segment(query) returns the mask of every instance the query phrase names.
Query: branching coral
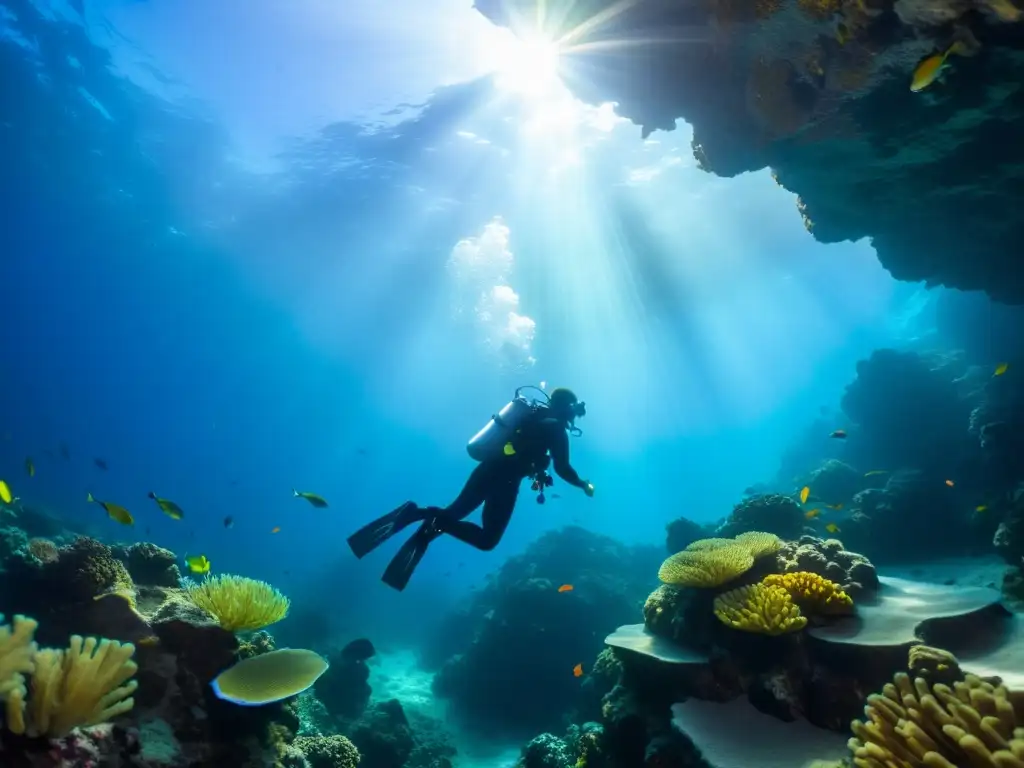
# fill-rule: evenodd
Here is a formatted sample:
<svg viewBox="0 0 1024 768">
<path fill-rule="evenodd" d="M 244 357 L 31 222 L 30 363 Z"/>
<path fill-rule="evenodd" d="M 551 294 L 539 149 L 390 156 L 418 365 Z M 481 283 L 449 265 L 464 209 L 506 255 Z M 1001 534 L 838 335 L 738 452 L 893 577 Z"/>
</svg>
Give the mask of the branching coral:
<svg viewBox="0 0 1024 768">
<path fill-rule="evenodd" d="M 14 616 L 13 626 L 0 624 L 0 701 L 8 701 L 12 699 L 23 698 L 26 692 L 24 685 L 25 676 L 35 671 L 35 656 L 37 648 L 33 638 L 38 623 L 23 616 Z M 4 619 L 0 614 L 0 623 Z"/>
<path fill-rule="evenodd" d="M 762 584 L 756 584 L 732 590 L 716 597 L 714 604 L 714 611 L 717 618 L 726 625 L 743 631 L 771 635 L 779 635 L 802 630 L 806 625 L 807 619 L 800 614 L 800 610 L 794 603 L 788 591 L 782 587 Z"/>
<path fill-rule="evenodd" d="M 736 545 L 704 550 L 687 550 L 676 554 L 664 561 L 659 571 L 659 578 L 662 582 L 679 586 L 716 587 L 724 584 L 743 574 L 753 566 L 754 558 L 746 547 Z"/>
<path fill-rule="evenodd" d="M 72 636 L 68 650 L 38 649 L 33 639 L 37 623 L 20 615 L 14 618 L 13 632 L 9 626 L 0 626 L 0 700 L 5 701 L 5 718 L 8 729 L 17 734 L 62 737 L 76 727 L 102 723 L 132 709 L 134 702 L 131 697 L 138 684 L 130 679 L 138 668 L 131 659 L 135 649 L 131 644 Z M 25 675 L 32 676 L 27 689 Z"/>
<path fill-rule="evenodd" d="M 855 721 L 850 725 L 855 737 L 849 742 L 854 764 L 860 768 L 1024 768 L 1024 700 L 1001 686 L 997 687 L 971 675 L 951 686 L 937 684 L 932 686 L 922 678 L 912 680 L 906 673 L 900 673 L 878 694 L 870 696 L 865 708 L 866 722 Z"/>
<path fill-rule="evenodd" d="M 185 591 L 189 599 L 216 619 L 222 628 L 232 632 L 258 630 L 277 622 L 286 617 L 291 601 L 270 585 L 261 581 L 233 575 L 223 575 L 205 579 L 202 583 L 189 585 Z"/>
<path fill-rule="evenodd" d="M 796 572 L 783 574 L 773 574 L 765 577 L 762 583 L 767 586 L 778 586 L 784 588 L 798 605 L 810 614 L 833 615 L 850 613 L 853 609 L 853 600 L 835 583 L 815 573 L 807 572 Z"/>
<path fill-rule="evenodd" d="M 72 636 L 68 650 L 43 649 L 36 654 L 36 670 L 32 677 L 27 709 L 23 697 L 8 698 L 7 712 L 9 729 L 16 733 L 26 733 L 31 736 L 47 735 L 58 737 L 65 735 L 76 727 L 93 725 L 107 721 L 132 709 L 134 704 L 132 696 L 138 684 L 132 679 L 138 667 L 131 659 L 135 649 L 133 645 L 109 640 Z"/>
</svg>

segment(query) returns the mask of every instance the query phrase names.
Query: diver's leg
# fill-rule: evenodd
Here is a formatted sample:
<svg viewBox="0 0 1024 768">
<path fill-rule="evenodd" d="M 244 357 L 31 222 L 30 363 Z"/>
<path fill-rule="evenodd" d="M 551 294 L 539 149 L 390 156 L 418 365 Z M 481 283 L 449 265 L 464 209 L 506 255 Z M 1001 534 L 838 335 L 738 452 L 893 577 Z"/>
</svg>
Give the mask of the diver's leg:
<svg viewBox="0 0 1024 768">
<path fill-rule="evenodd" d="M 454 521 L 443 516 L 436 519 L 434 524 L 440 531 L 483 551 L 493 550 L 501 540 L 512 516 L 517 499 L 522 478 L 517 475 L 503 477 L 493 482 L 483 507 L 482 526 L 462 520 Z"/>
<path fill-rule="evenodd" d="M 349 537 L 347 541 L 351 549 L 357 558 L 362 558 L 409 525 L 432 516 L 434 508 L 421 508 L 411 501 L 402 505 L 391 512 L 364 526 Z"/>
<path fill-rule="evenodd" d="M 421 560 L 425 554 L 430 543 L 441 534 L 428 519 L 419 528 L 399 550 L 389 563 L 382 577 L 384 583 L 399 591 L 403 591 Z"/>
</svg>

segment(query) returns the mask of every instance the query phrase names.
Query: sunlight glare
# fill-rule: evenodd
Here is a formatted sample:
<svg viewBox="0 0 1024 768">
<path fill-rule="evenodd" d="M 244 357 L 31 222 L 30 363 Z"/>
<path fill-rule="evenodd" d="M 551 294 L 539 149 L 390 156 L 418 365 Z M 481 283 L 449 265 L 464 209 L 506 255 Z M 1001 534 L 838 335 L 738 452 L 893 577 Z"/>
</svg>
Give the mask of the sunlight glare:
<svg viewBox="0 0 1024 768">
<path fill-rule="evenodd" d="M 520 39 L 513 36 L 504 37 L 492 52 L 497 85 L 500 89 L 532 98 L 545 98 L 557 93 L 563 86 L 559 77 L 560 52 L 557 43 L 539 37 Z"/>
</svg>

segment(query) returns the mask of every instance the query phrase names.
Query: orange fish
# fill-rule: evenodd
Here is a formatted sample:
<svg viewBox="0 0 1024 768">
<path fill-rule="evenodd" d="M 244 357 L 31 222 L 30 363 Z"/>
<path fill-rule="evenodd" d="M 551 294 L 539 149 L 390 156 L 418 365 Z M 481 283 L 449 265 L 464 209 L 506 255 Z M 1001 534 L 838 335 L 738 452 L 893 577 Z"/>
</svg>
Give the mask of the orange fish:
<svg viewBox="0 0 1024 768">
<path fill-rule="evenodd" d="M 815 509 L 809 510 L 804 515 L 806 519 L 810 520 L 815 518 L 820 515 L 820 509 L 816 508 Z"/>
<path fill-rule="evenodd" d="M 279 526 L 276 526 L 270 530 L 271 533 L 274 534 L 278 533 L 281 529 Z"/>
<path fill-rule="evenodd" d="M 569 584 L 564 584 L 556 590 L 560 593 L 572 591 L 574 589 L 573 585 Z"/>
<path fill-rule="evenodd" d="M 846 431 L 842 429 L 835 429 L 829 436 L 832 438 L 841 439 L 846 439 L 847 435 Z"/>
<path fill-rule="evenodd" d="M 949 487 L 954 487 L 954 482 L 951 480 L 947 479 L 946 481 L 945 479 L 945 484 Z"/>
<path fill-rule="evenodd" d="M 947 51 L 930 56 L 921 62 L 913 72 L 910 90 L 914 92 L 920 92 L 935 82 L 940 76 L 946 67 L 947 59 L 950 55 L 968 55 L 968 47 L 958 41 L 953 44 Z"/>
<path fill-rule="evenodd" d="M 583 675 L 583 669 L 582 664 L 578 664 L 573 667 L 573 673 L 574 677 L 578 678 Z"/>
<path fill-rule="evenodd" d="M 830 523 L 824 527 L 830 533 L 835 534 L 841 531 L 838 525 L 834 523 Z"/>
</svg>

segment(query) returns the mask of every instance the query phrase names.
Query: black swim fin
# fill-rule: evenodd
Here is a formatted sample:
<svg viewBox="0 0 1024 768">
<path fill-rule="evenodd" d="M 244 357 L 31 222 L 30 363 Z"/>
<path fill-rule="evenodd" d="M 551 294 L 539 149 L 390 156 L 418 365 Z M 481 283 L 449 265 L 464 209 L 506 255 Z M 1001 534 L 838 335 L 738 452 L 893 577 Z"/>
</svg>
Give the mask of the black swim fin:
<svg viewBox="0 0 1024 768">
<path fill-rule="evenodd" d="M 410 500 L 393 511 L 364 526 L 346 539 L 356 557 L 361 559 L 410 524 L 424 518 L 418 514 L 418 506 Z"/>
<path fill-rule="evenodd" d="M 387 567 L 382 577 L 382 581 L 398 591 L 403 591 L 426 552 L 429 544 L 441 534 L 432 520 L 427 520 L 419 528 L 399 550 Z"/>
</svg>

